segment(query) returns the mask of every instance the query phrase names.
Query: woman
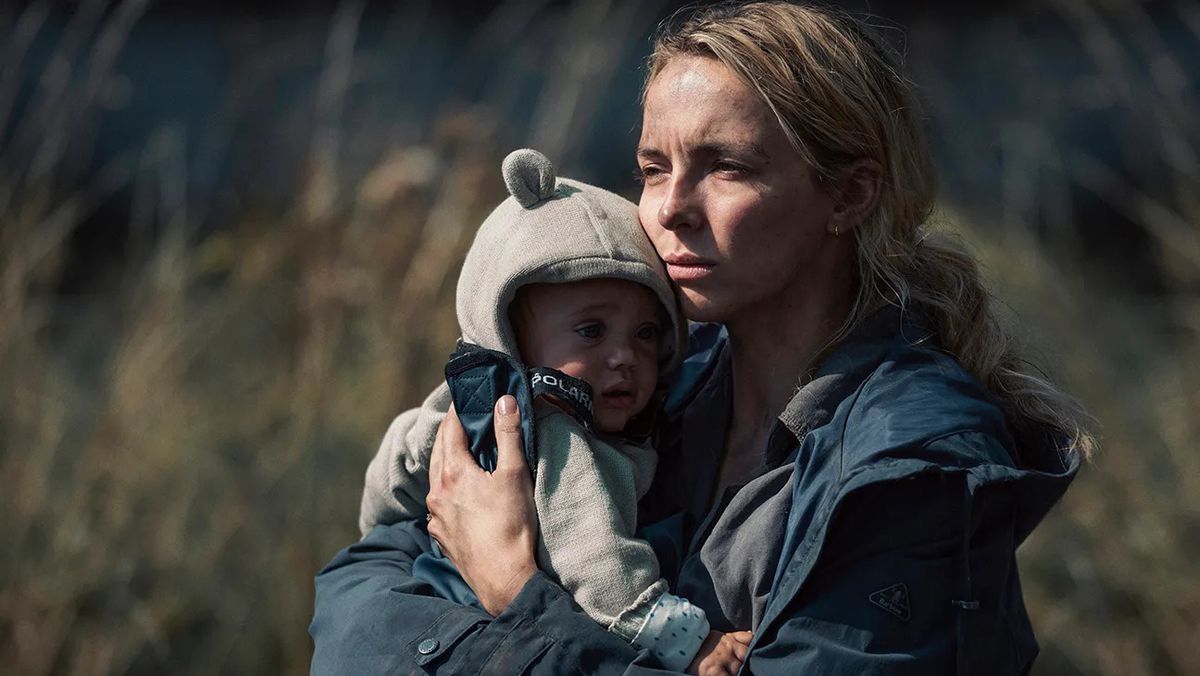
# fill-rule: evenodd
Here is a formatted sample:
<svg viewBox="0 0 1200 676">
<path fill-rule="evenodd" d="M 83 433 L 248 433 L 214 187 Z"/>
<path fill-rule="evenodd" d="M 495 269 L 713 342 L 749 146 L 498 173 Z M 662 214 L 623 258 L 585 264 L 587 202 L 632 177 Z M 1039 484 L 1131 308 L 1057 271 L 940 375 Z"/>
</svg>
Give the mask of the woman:
<svg viewBox="0 0 1200 676">
<path fill-rule="evenodd" d="M 666 570 L 677 570 L 676 591 L 706 609 L 715 630 L 752 629 L 745 666 L 752 673 L 817 673 L 873 670 L 886 673 L 1023 673 L 1037 652 L 1020 593 L 1014 550 L 1061 494 L 1094 444 L 1078 404 L 1027 368 L 996 322 L 970 256 L 922 231 L 933 204 L 933 174 L 913 95 L 880 41 L 855 21 L 827 10 L 770 2 L 702 9 L 658 38 L 650 62 L 638 159 L 642 182 L 641 223 L 680 289 L 686 313 L 695 326 L 690 357 L 672 390 L 657 439 L 661 468 L 641 514 Z M 336 558 L 318 578 L 314 671 L 415 670 L 503 673 L 651 673 L 656 665 L 590 621 L 532 562 L 536 527 L 526 472 L 517 449 L 514 405 L 507 397 L 496 406 L 502 466 L 491 476 L 475 468 L 453 416 L 443 425 L 431 473 L 429 534 L 438 540 L 490 614 L 431 598 L 408 574 L 412 559 L 429 545 L 417 523 L 378 529 Z"/>
</svg>

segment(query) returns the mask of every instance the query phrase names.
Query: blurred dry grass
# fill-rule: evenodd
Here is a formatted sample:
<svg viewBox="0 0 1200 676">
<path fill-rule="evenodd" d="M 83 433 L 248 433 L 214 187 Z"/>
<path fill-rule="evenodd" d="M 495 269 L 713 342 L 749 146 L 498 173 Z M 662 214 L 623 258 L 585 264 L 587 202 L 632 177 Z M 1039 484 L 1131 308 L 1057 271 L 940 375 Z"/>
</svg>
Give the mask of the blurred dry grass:
<svg viewBox="0 0 1200 676">
<path fill-rule="evenodd" d="M 99 171 L 82 172 L 73 153 L 112 77 L 112 62 L 145 3 L 83 3 L 59 41 L 32 104 L 19 112 L 12 101 L 22 58 L 45 17 L 33 6 L 9 25 L 0 70 L 0 123 L 21 114 L 0 150 L 0 649 L 0 673 L 304 672 L 312 649 L 305 631 L 311 612 L 312 574 L 352 538 L 363 470 L 391 416 L 431 388 L 455 336 L 452 285 L 473 228 L 501 194 L 496 168 L 503 151 L 524 141 L 560 156 L 596 115 L 610 74 L 595 64 L 608 45 L 640 30 L 646 14 L 619 3 L 584 4 L 566 13 L 580 39 L 558 49 L 559 77 L 541 98 L 531 139 L 506 138 L 485 108 L 461 108 L 441 114 L 413 143 L 379 148 L 366 172 L 345 171 L 342 149 L 363 133 L 341 117 L 362 6 L 345 3 L 329 26 L 305 166 L 292 204 L 271 211 L 247 208 L 220 231 L 201 231 L 189 209 L 183 140 L 169 125 Z M 1034 118 L 1012 128 L 1020 152 L 1006 155 L 1003 211 L 993 214 L 942 210 L 979 250 L 1000 296 L 1009 302 L 1058 375 L 1090 404 L 1103 426 L 1103 452 L 1021 553 L 1027 600 L 1043 646 L 1041 673 L 1183 674 L 1200 661 L 1200 414 L 1200 183 L 1195 72 L 1184 88 L 1171 84 L 1171 51 L 1138 34 L 1151 53 L 1133 55 L 1112 26 L 1141 11 L 1133 4 L 1105 10 L 1065 0 L 1058 5 L 1098 64 L 1094 83 L 1117 96 L 1115 105 L 1153 111 L 1156 134 L 1138 137 L 1138 149 L 1170 162 L 1170 184 L 1148 195 L 1086 152 L 1035 141 L 1046 132 Z M 1133 292 L 1115 275 L 1098 274 L 1080 249 L 1048 248 L 1034 232 L 1031 214 L 1046 212 L 1026 172 L 1032 165 L 1052 167 L 1056 179 L 1094 191 L 1150 234 L 1160 291 Z M 121 270 L 95 293 L 66 297 L 56 292 L 71 235 L 95 206 L 120 189 L 131 189 L 154 227 L 133 238 Z M 1128 83 L 1134 55 L 1168 79 L 1134 87 Z M 1200 42 L 1200 14 L 1190 5 L 1178 13 Z M 507 21 L 519 24 L 532 3 L 509 3 Z M 937 82 L 929 68 L 914 75 L 919 82 Z"/>
</svg>

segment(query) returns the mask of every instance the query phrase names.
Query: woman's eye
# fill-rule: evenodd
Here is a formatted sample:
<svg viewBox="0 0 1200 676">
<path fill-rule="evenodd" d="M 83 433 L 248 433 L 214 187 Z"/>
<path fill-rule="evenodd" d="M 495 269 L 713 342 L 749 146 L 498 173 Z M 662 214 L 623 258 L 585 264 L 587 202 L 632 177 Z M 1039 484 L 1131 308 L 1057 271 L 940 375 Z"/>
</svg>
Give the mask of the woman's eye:
<svg viewBox="0 0 1200 676">
<path fill-rule="evenodd" d="M 654 324 L 647 324 L 640 327 L 639 328 L 636 333 L 637 338 L 644 340 L 657 340 L 661 332 L 660 328 Z"/>
<path fill-rule="evenodd" d="M 635 170 L 634 175 L 635 180 L 641 183 L 648 183 L 653 182 L 661 177 L 665 173 L 663 169 L 655 165 L 646 165 Z"/>
<path fill-rule="evenodd" d="M 724 161 L 719 161 L 713 165 L 713 170 L 720 173 L 739 176 L 744 175 L 749 171 L 743 166 L 735 163 Z"/>
<path fill-rule="evenodd" d="M 602 324 L 598 323 L 589 323 L 580 326 L 575 329 L 575 332 L 580 336 L 586 339 L 597 339 L 602 337 L 604 333 L 604 328 Z"/>
</svg>

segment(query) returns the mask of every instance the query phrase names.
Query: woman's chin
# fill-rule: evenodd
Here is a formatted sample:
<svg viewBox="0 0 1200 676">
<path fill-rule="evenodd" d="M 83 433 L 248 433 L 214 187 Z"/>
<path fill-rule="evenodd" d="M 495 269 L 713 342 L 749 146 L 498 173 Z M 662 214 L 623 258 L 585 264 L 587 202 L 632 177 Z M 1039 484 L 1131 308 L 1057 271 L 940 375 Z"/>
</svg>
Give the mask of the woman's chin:
<svg viewBox="0 0 1200 676">
<path fill-rule="evenodd" d="M 691 321 L 698 322 L 707 322 L 718 323 L 723 322 L 727 319 L 728 309 L 725 305 L 716 302 L 709 296 L 691 289 L 682 288 L 680 293 L 681 307 L 686 318 Z"/>
</svg>

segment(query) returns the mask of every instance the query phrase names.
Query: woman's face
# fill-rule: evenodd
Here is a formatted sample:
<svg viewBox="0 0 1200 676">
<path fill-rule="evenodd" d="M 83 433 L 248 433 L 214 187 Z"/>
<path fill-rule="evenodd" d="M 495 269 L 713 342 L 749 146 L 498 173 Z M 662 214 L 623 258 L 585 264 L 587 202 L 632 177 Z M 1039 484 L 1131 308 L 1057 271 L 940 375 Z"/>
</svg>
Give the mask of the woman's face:
<svg viewBox="0 0 1200 676">
<path fill-rule="evenodd" d="M 726 67 L 711 57 L 675 56 L 649 83 L 637 159 L 644 184 L 639 206 L 641 224 L 682 292 L 685 314 L 692 320 L 730 322 L 751 309 L 788 308 L 797 295 L 827 288 L 815 276 L 828 273 L 828 257 L 846 248 L 834 249 L 836 239 L 828 233 L 834 200 L 816 185 L 811 169 L 791 146 L 779 124 L 765 104 Z"/>
</svg>

